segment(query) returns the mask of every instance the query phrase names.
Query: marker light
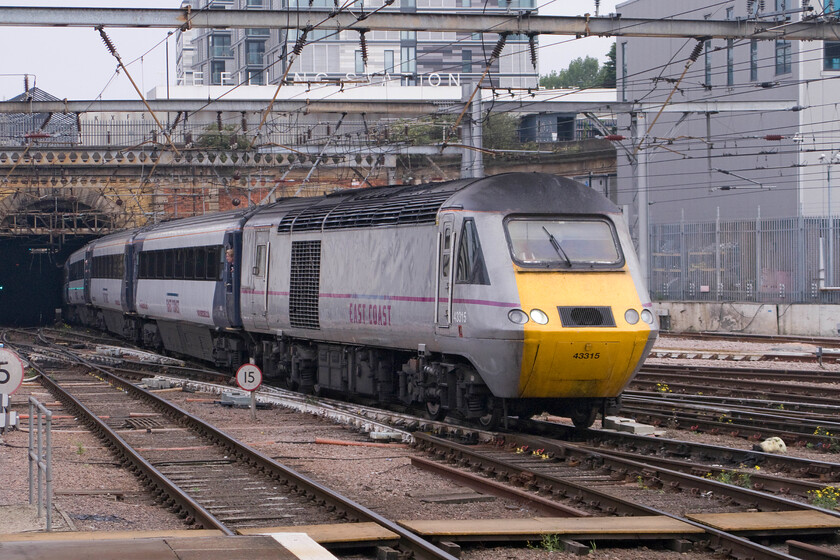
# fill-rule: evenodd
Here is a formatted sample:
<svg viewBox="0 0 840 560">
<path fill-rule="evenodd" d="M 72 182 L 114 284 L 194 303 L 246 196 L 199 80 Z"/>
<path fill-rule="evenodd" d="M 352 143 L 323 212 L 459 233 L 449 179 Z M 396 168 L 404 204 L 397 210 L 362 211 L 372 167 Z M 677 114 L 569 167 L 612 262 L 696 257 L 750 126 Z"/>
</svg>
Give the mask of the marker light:
<svg viewBox="0 0 840 560">
<path fill-rule="evenodd" d="M 631 325 L 636 324 L 639 320 L 639 313 L 634 309 L 629 309 L 625 312 L 624 317 L 626 322 Z"/>
<path fill-rule="evenodd" d="M 641 313 L 641 318 L 645 323 L 649 324 L 653 324 L 654 322 L 654 318 L 653 314 L 650 310 L 646 309 L 644 309 Z"/>
<path fill-rule="evenodd" d="M 525 312 L 520 309 L 513 309 L 508 312 L 508 317 L 511 322 L 522 325 L 526 324 L 529 321 L 528 316 Z"/>
<path fill-rule="evenodd" d="M 530 311 L 530 316 L 533 321 L 541 325 L 544 325 L 548 323 L 549 319 L 546 313 L 538 309 L 534 309 Z"/>
</svg>

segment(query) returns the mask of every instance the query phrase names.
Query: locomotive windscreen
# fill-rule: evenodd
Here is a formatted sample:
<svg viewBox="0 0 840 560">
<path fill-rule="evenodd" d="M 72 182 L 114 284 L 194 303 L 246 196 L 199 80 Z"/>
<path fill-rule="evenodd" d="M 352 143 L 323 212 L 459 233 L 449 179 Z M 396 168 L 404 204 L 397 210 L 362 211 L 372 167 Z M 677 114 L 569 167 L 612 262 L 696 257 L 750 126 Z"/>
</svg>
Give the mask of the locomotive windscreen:
<svg viewBox="0 0 840 560">
<path fill-rule="evenodd" d="M 623 263 L 623 258 L 614 229 L 608 221 L 593 219 L 535 219 L 513 218 L 505 222 L 512 255 L 515 261 L 524 266 L 542 267 L 546 268 L 587 266 L 608 267 L 620 267 Z"/>
</svg>

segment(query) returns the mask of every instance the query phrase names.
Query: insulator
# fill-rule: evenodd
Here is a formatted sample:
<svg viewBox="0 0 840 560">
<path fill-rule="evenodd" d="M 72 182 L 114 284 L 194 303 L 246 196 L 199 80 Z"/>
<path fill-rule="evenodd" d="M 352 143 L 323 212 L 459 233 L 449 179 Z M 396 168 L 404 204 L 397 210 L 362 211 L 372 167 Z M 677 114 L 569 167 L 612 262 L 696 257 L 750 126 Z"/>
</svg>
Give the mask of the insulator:
<svg viewBox="0 0 840 560">
<path fill-rule="evenodd" d="M 704 44 L 706 39 L 704 38 L 697 38 L 697 43 L 689 57 L 690 62 L 695 62 L 699 57 L 703 49 Z"/>
<path fill-rule="evenodd" d="M 785 136 L 778 134 L 767 134 L 769 135 L 765 135 L 764 139 L 770 141 L 778 141 L 782 140 Z"/>
<path fill-rule="evenodd" d="M 528 35 L 529 39 L 529 45 L 531 61 L 532 65 L 535 70 L 537 69 L 537 57 L 536 38 L 537 34 L 533 33 Z"/>
<path fill-rule="evenodd" d="M 600 0 L 595 0 L 595 12 L 596 18 L 599 14 Z"/>
<path fill-rule="evenodd" d="M 500 34 L 497 43 L 494 48 L 491 55 L 491 60 L 499 58 L 504 48 L 506 41 L 508 33 L 505 32 Z"/>
<path fill-rule="evenodd" d="M 606 135 L 603 137 L 605 140 L 614 141 L 621 141 L 626 139 L 626 137 L 622 135 L 613 134 L 611 135 Z"/>
<path fill-rule="evenodd" d="M 24 77 L 24 91 L 28 93 L 29 91 L 29 85 L 28 74 L 25 74 Z"/>
<path fill-rule="evenodd" d="M 747 15 L 750 16 L 753 14 L 754 4 L 755 6 L 755 0 L 747 0 Z"/>
<path fill-rule="evenodd" d="M 759 12 L 763 12 L 765 9 L 765 0 L 758 0 L 758 8 Z"/>
<path fill-rule="evenodd" d="M 366 35 L 367 30 L 360 30 L 359 33 L 360 47 L 363 63 L 366 69 L 368 62 L 368 51 L 365 33 Z"/>
<path fill-rule="evenodd" d="M 308 33 L 312 28 L 311 26 L 308 26 L 302 30 L 301 34 L 298 38 L 293 48 L 293 53 L 297 56 L 301 55 L 302 50 L 306 43 L 306 40 Z"/>
<path fill-rule="evenodd" d="M 104 43 L 106 47 L 113 56 L 118 57 L 115 46 L 110 39 L 102 26 L 100 26 L 97 28 Z"/>
</svg>

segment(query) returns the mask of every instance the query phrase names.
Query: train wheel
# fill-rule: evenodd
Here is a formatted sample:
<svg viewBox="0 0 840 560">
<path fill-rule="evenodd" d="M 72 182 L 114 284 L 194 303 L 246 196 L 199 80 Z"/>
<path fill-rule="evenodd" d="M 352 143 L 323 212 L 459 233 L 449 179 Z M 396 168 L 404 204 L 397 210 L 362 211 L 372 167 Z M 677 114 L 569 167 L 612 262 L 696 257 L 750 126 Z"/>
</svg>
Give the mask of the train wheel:
<svg viewBox="0 0 840 560">
<path fill-rule="evenodd" d="M 589 428 L 595 421 L 598 411 L 598 407 L 582 404 L 571 411 L 570 417 L 575 427 L 582 429 Z"/>
<path fill-rule="evenodd" d="M 425 409 L 427 417 L 431 420 L 437 421 L 441 421 L 445 418 L 447 414 L 447 410 L 442 406 L 440 402 L 426 401 L 425 404 Z"/>
<path fill-rule="evenodd" d="M 500 426 L 504 416 L 503 408 L 497 400 L 492 397 L 487 397 L 487 404 L 486 413 L 478 418 L 478 421 L 482 428 L 488 430 L 495 430 Z"/>
</svg>

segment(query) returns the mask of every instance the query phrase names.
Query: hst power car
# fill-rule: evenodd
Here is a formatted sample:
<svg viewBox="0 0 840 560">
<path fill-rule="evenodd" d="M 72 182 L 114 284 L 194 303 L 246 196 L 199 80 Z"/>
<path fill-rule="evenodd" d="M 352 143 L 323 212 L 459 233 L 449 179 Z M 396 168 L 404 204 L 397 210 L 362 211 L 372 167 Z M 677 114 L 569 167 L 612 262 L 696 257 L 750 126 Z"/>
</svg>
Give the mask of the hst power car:
<svg viewBox="0 0 840 560">
<path fill-rule="evenodd" d="M 124 250 L 131 263 L 123 268 L 125 292 L 135 299 L 124 314 L 124 336 L 232 368 L 253 358 L 268 376 L 300 390 L 421 405 L 435 418 L 453 413 L 491 427 L 505 415 L 527 415 L 543 411 L 571 417 L 577 426 L 590 426 L 598 412 L 609 412 L 648 354 L 658 331 L 626 224 L 616 206 L 590 188 L 562 177 L 535 173 L 512 173 L 479 179 L 345 191 L 323 197 L 286 199 L 257 209 L 170 222 L 138 231 Z M 71 315 L 89 318 L 106 309 L 103 302 L 67 299 Z M 67 266 L 79 268 L 82 251 L 71 256 Z M 68 292 L 80 286 L 77 279 L 68 281 Z"/>
</svg>

